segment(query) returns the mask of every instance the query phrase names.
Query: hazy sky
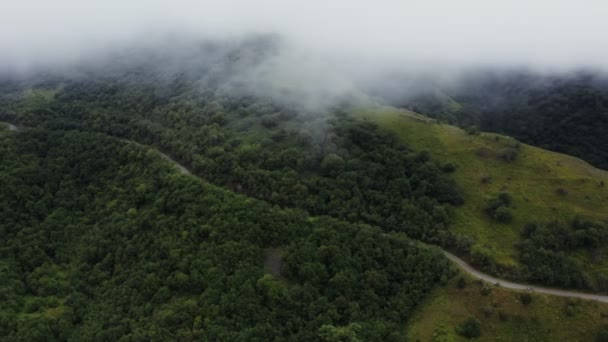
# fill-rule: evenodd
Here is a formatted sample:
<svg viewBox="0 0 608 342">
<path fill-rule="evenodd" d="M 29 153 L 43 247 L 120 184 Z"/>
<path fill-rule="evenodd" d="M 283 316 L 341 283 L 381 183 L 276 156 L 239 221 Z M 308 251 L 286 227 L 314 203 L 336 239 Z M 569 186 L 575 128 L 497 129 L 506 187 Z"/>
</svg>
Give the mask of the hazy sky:
<svg viewBox="0 0 608 342">
<path fill-rule="evenodd" d="M 608 67 L 608 0 L 443 0 L 323 0 L 290 1 L 286 0 L 231 0 L 215 1 L 173 0 L 169 1 L 151 0 L 0 0 L 0 64 L 21 64 L 77 57 L 96 48 L 103 49 L 111 45 L 142 37 L 152 37 L 168 31 L 197 33 L 210 36 L 276 32 L 294 44 L 324 56 L 354 61 L 363 60 L 398 63 L 497 64 L 522 64 L 549 67 L 595 66 Z"/>
</svg>

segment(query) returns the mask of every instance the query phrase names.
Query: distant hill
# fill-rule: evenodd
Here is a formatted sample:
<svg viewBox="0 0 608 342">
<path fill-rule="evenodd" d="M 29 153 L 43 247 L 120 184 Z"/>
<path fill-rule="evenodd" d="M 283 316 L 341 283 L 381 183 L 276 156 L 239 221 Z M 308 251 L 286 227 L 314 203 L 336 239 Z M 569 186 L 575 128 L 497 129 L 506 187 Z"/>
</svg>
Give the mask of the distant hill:
<svg viewBox="0 0 608 342">
<path fill-rule="evenodd" d="M 608 169 L 608 142 L 606 134 L 608 130 L 608 76 L 600 72 L 580 72 L 544 74 L 527 71 L 504 71 L 486 70 L 463 73 L 456 81 L 442 82 L 429 78 L 422 79 L 423 91 L 412 95 L 406 90 L 410 88 L 409 80 L 401 83 L 404 90 L 401 96 L 393 94 L 386 98 L 388 102 L 399 107 L 406 108 L 464 127 L 474 125 L 485 131 L 497 132 L 512 136 L 524 142 L 554 151 L 577 156 L 600 168 Z"/>
</svg>

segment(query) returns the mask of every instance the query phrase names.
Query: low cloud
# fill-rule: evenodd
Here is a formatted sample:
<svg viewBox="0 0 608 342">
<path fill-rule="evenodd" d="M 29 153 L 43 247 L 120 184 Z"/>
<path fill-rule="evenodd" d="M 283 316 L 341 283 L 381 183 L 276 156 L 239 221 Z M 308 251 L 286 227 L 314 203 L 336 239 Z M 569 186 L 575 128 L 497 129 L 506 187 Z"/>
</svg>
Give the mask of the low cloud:
<svg viewBox="0 0 608 342">
<path fill-rule="evenodd" d="M 224 37 L 261 33 L 276 33 L 291 43 L 320 57 L 349 64 L 364 63 L 368 65 L 458 65 L 526 65 L 545 68 L 606 67 L 608 52 L 605 35 L 608 30 L 608 5 L 605 1 L 525 0 L 497 1 L 472 0 L 452 1 L 394 1 L 390 0 L 360 1 L 335 0 L 331 1 L 288 1 L 272 0 L 250 1 L 243 0 L 209 1 L 180 0 L 166 1 L 153 0 L 141 1 L 100 0 L 96 1 L 60 0 L 52 1 L 22 0 L 3 2 L 0 6 L 0 62 L 11 67 L 25 67 L 32 64 L 75 60 L 117 44 L 126 44 L 134 40 L 151 39 L 168 32 L 187 32 L 209 37 Z"/>
</svg>

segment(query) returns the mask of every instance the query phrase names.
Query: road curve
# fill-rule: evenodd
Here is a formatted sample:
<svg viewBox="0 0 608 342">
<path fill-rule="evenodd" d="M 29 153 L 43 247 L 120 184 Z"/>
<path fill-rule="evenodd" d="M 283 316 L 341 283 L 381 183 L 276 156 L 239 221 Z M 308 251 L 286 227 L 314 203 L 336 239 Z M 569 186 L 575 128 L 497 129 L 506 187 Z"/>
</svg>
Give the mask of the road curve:
<svg viewBox="0 0 608 342">
<path fill-rule="evenodd" d="M 161 157 L 170 162 L 176 166 L 180 172 L 180 173 L 188 175 L 192 175 L 191 171 L 187 168 L 181 164 L 179 163 L 168 155 L 156 149 L 156 150 L 161 156 Z"/>
<path fill-rule="evenodd" d="M 598 301 L 604 303 L 608 303 L 608 295 L 601 295 L 570 291 L 551 288 L 539 287 L 527 284 L 516 283 L 493 277 L 478 271 L 458 257 L 446 251 L 442 250 L 446 257 L 455 264 L 463 271 L 477 278 L 492 284 L 508 289 L 528 291 L 564 297 L 577 298 L 588 300 Z M 180 173 L 188 175 L 192 175 L 189 169 L 161 151 L 151 146 L 147 146 L 160 154 L 162 158 L 170 162 L 175 165 Z M 18 127 L 8 123 L 9 130 L 14 131 L 18 130 Z M 131 140 L 124 139 L 125 142 L 131 143 L 140 144 Z"/>
<path fill-rule="evenodd" d="M 10 123 L 4 122 L 0 122 L 0 124 L 5 124 L 8 128 L 9 131 L 16 131 L 19 129 L 16 126 Z"/>
<path fill-rule="evenodd" d="M 508 289 L 528 291 L 558 296 L 591 300 L 608 303 L 608 296 L 556 289 L 551 288 L 539 287 L 532 285 L 516 283 L 493 277 L 478 271 L 458 257 L 444 250 L 442 250 L 446 257 L 455 264 L 462 270 L 470 274 L 475 277 L 492 284 Z M 192 175 L 192 173 L 185 167 L 167 155 L 157 150 L 162 157 L 176 165 L 180 172 L 184 174 Z"/>
<path fill-rule="evenodd" d="M 537 293 L 541 293 L 558 296 L 591 300 L 608 303 L 608 296 L 571 291 L 548 288 L 525 284 L 516 283 L 501 279 L 496 278 L 478 271 L 461 259 L 449 252 L 443 251 L 446 257 L 458 266 L 463 271 L 475 277 L 492 284 L 499 284 L 500 287 L 517 290 L 529 291 Z"/>
</svg>

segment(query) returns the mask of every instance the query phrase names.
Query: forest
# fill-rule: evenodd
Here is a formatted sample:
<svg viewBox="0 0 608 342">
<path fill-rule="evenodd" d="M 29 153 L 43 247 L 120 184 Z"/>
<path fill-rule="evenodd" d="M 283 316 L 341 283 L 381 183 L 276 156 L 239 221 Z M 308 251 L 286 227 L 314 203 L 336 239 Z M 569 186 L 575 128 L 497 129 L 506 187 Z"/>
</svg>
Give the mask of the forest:
<svg viewBox="0 0 608 342">
<path fill-rule="evenodd" d="M 329 113 L 315 113 L 254 96 L 233 97 L 194 85 L 190 75 L 177 75 L 169 81 L 154 83 L 155 74 L 129 69 L 82 79 L 50 76 L 1 83 L 0 119 L 18 126 L 18 131 L 0 130 L 1 234 L 0 260 L 3 282 L 1 287 L 0 336 L 8 340 L 272 340 L 405 340 L 404 324 L 430 291 L 454 275 L 454 269 L 438 250 L 416 240 L 438 243 L 456 240 L 449 230 L 449 207 L 463 202 L 457 187 L 449 178 L 450 167 L 432 160 L 428 153 L 410 150 L 373 124 L 353 119 L 338 109 Z M 193 176 L 181 174 L 159 151 L 192 170 Z"/>
<path fill-rule="evenodd" d="M 181 174 L 154 150 L 103 134 L 69 130 L 27 129 L 14 134 L 1 133 L 0 149 L 2 186 L 0 198 L 2 243 L 0 249 L 2 268 L 0 335 L 5 340 L 185 340 L 266 340 L 280 338 L 303 340 L 332 340 L 348 338 L 371 340 L 402 340 L 402 324 L 429 290 L 452 275 L 453 269 L 437 250 L 416 243 L 401 233 L 384 233 L 378 228 L 364 224 L 350 224 L 327 217 L 312 217 L 302 210 L 284 209 L 216 187 L 194 177 Z M 279 248 L 285 264 L 280 275 L 271 276 L 263 266 L 268 248 Z"/>
<path fill-rule="evenodd" d="M 404 324 L 434 288 L 449 281 L 455 270 L 433 244 L 468 256 L 477 266 L 492 270 L 491 262 L 471 247 L 474 241 L 451 230 L 452 211 L 466 201 L 451 175 L 458 167 L 410 147 L 374 123 L 351 115 L 358 102 L 344 100 L 319 108 L 292 101 L 288 88 L 283 99 L 259 95 L 245 85 L 232 83 L 235 70 L 255 66 L 259 59 L 232 58 L 240 52 L 220 46 L 205 46 L 213 51 L 211 61 L 185 57 L 171 68 L 157 67 L 169 58 L 161 53 L 123 63 L 82 67 L 70 74 L 52 73 L 19 79 L 8 78 L 0 80 L 0 120 L 15 125 L 18 131 L 0 130 L 0 234 L 0 270 L 5 281 L 0 286 L 0 338 L 10 340 L 119 340 L 123 341 L 172 340 L 308 340 L 312 341 L 405 340 Z M 608 288 L 608 280 L 590 280 L 577 263 L 560 252 L 592 249 L 606 240 L 605 226 L 574 217 L 572 223 L 531 223 L 523 229 L 518 249 L 523 266 L 519 279 L 558 286 L 590 289 L 600 282 L 602 291 Z M 498 221 L 511 221 L 509 194 L 500 193 L 487 204 L 486 213 Z M 272 47 L 256 41 L 244 48 L 267 54 Z M 184 166 L 192 175 L 181 174 L 168 158 Z"/>
</svg>

